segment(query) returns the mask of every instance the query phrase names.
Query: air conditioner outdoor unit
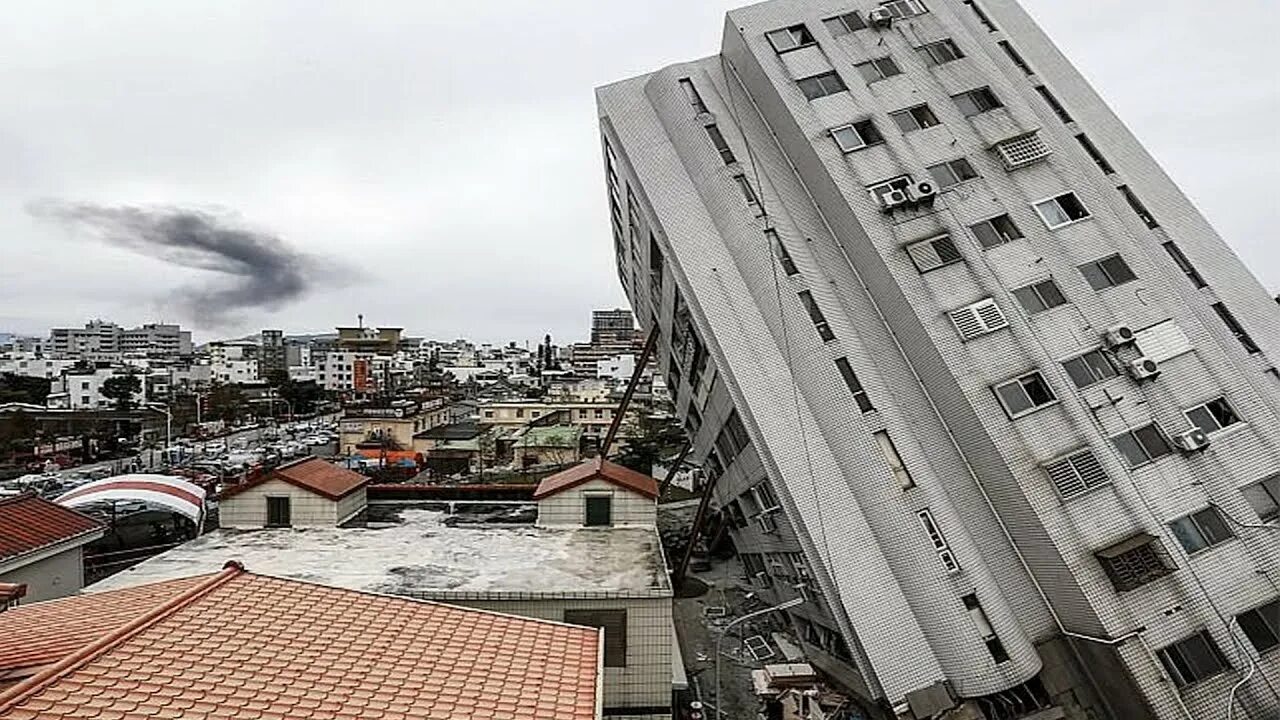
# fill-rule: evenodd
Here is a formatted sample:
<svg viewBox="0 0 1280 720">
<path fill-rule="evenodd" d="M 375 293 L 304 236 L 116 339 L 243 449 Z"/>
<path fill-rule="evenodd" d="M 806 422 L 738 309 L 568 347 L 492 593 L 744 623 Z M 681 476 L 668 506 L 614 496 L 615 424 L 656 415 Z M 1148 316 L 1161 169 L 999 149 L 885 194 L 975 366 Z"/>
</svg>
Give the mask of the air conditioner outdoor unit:
<svg viewBox="0 0 1280 720">
<path fill-rule="evenodd" d="M 1140 357 L 1129 362 L 1128 367 L 1128 372 L 1133 379 L 1139 381 L 1153 378 L 1159 375 L 1161 371 L 1156 361 L 1146 357 Z"/>
<path fill-rule="evenodd" d="M 1136 336 L 1133 330 L 1129 325 L 1119 324 L 1110 327 L 1106 329 L 1105 334 L 1106 343 L 1109 348 L 1114 348 L 1132 343 L 1136 340 Z"/>
<path fill-rule="evenodd" d="M 1174 445 L 1181 451 L 1185 453 L 1190 453 L 1204 450 L 1209 446 L 1210 440 L 1207 434 L 1201 428 L 1195 428 L 1172 438 Z"/>
<path fill-rule="evenodd" d="M 879 8 L 868 13 L 868 21 L 871 26 L 878 29 L 886 29 L 890 28 L 893 22 L 893 15 L 890 10 L 883 8 Z"/>
<path fill-rule="evenodd" d="M 905 190 L 899 189 L 895 189 L 881 195 L 881 200 L 884 211 L 890 211 L 906 205 L 911 202 L 911 197 Z"/>
<path fill-rule="evenodd" d="M 937 195 L 937 191 L 934 185 L 929 182 L 925 181 L 917 184 L 915 190 L 916 201 L 923 205 L 930 206 L 935 202 Z"/>
</svg>

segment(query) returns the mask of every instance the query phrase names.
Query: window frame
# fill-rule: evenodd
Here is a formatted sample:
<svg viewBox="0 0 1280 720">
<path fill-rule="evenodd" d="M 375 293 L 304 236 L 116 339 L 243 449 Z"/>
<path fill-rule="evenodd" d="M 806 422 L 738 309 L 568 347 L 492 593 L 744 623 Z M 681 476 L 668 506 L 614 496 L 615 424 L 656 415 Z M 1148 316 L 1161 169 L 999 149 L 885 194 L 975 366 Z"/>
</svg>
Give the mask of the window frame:
<svg viewBox="0 0 1280 720">
<path fill-rule="evenodd" d="M 1212 308 L 1229 331 L 1244 348 L 1249 355 L 1260 353 L 1261 349 L 1244 327 L 1225 304 L 1221 301 L 1210 304 Z"/>
<path fill-rule="evenodd" d="M 1119 252 L 1099 259 L 1082 264 L 1078 268 L 1090 286 L 1094 291 L 1099 292 L 1137 280 L 1137 276 Z M 1129 274 L 1127 278 L 1118 279 L 1121 268 Z M 1099 284 L 1100 280 L 1105 280 L 1107 284 Z"/>
<path fill-rule="evenodd" d="M 1144 425 L 1128 429 L 1109 438 L 1113 445 L 1120 453 L 1129 468 L 1136 468 L 1146 466 L 1174 453 L 1173 446 L 1167 434 L 1157 422 L 1153 421 Z M 1139 431 L 1147 431 L 1153 428 L 1159 439 L 1163 444 L 1162 452 L 1155 454 L 1144 442 L 1144 436 L 1149 442 L 1154 436 L 1148 435 L 1138 435 Z M 1137 448 L 1143 453 L 1145 460 L 1135 463 L 1135 457 L 1125 450 L 1125 446 L 1116 441 L 1121 438 L 1127 438 L 1133 442 L 1132 448 Z"/>
<path fill-rule="evenodd" d="M 939 192 L 946 191 L 971 180 L 980 179 L 980 175 L 969 160 L 964 156 L 925 167 L 926 170 L 937 186 Z M 939 173 L 945 171 L 945 177 L 939 177 Z M 972 173 L 965 176 L 965 172 Z"/>
<path fill-rule="evenodd" d="M 1045 84 L 1035 85 L 1034 88 L 1058 119 L 1065 124 L 1075 123 L 1074 119 L 1066 109 L 1049 89 Z"/>
<path fill-rule="evenodd" d="M 590 491 L 583 493 L 583 527 L 612 527 L 614 523 L 614 512 L 613 493 L 609 491 Z M 598 502 L 603 501 L 606 518 L 606 522 L 592 522 L 592 501 Z"/>
<path fill-rule="evenodd" d="M 889 115 L 903 134 L 924 130 L 943 124 L 927 102 L 890 112 Z M 909 118 L 914 125 L 911 129 L 905 127 L 899 118 Z M 920 120 L 919 111 L 925 118 L 926 125 Z"/>
<path fill-rule="evenodd" d="M 1075 133 L 1075 138 L 1086 154 L 1105 175 L 1112 175 L 1116 174 L 1116 170 L 1087 135 L 1085 132 Z"/>
<path fill-rule="evenodd" d="M 1173 682 L 1176 687 L 1181 690 L 1231 670 L 1232 666 L 1207 630 L 1203 628 L 1197 632 L 1160 648 L 1155 651 L 1166 674 Z M 1198 641 L 1203 644 L 1201 651 L 1207 651 L 1204 656 L 1197 658 L 1189 656 L 1182 648 L 1193 641 Z M 1211 657 L 1219 666 L 1201 675 L 1202 668 L 1196 667 L 1196 661 Z M 1195 677 L 1188 675 L 1186 671 L 1194 671 Z"/>
<path fill-rule="evenodd" d="M 1110 355 L 1101 347 L 1097 347 L 1062 360 L 1060 363 L 1075 387 L 1081 390 L 1120 376 L 1120 372 Z M 1077 374 L 1072 372 L 1067 364 L 1079 362 L 1085 368 L 1092 380 L 1082 385 L 1077 379 Z M 1094 362 L 1090 362 L 1087 358 L 1096 356 L 1101 359 L 1102 363 L 1110 370 L 1110 374 L 1101 377 L 1097 371 L 1098 365 Z"/>
<path fill-rule="evenodd" d="M 766 32 L 764 36 L 778 55 L 818 44 L 816 39 L 805 23 L 796 24 Z M 786 47 L 780 47 L 776 36 L 785 35 L 793 44 Z"/>
<path fill-rule="evenodd" d="M 799 274 L 799 271 L 791 255 L 781 240 L 780 235 L 775 228 L 765 228 L 763 232 L 766 238 L 770 243 L 773 248 L 775 256 L 778 260 L 783 269 L 785 274 L 789 277 Z"/>
<path fill-rule="evenodd" d="M 895 20 L 913 17 L 929 13 L 928 8 L 919 0 L 883 0 L 878 7 L 888 10 Z"/>
<path fill-rule="evenodd" d="M 989 86 L 981 86 L 950 96 L 964 117 L 972 118 L 1006 106 Z M 963 103 L 970 103 L 974 111 L 970 112 Z"/>
<path fill-rule="evenodd" d="M 1010 243 L 1018 239 L 1025 239 L 1025 235 L 1007 212 L 1005 212 L 967 226 L 984 251 Z M 997 243 L 988 245 L 983 239 L 983 234 L 976 229 L 984 225 L 989 226 L 992 237 L 1003 238 Z M 1007 221 L 1008 225 L 1017 236 L 1007 236 L 1002 229 L 998 228 L 995 221 L 1002 219 Z"/>
<path fill-rule="evenodd" d="M 1226 521 L 1215 507 L 1211 505 L 1195 512 L 1176 518 L 1168 523 L 1169 529 L 1188 555 L 1195 555 L 1235 539 L 1236 535 Z M 1208 517 L 1212 517 L 1217 524 L 1217 528 L 1209 527 Z M 1194 533 L 1185 537 L 1183 533 Z"/>
<path fill-rule="evenodd" d="M 804 289 L 797 293 L 804 307 L 820 337 L 824 343 L 835 340 L 835 336 L 828 321 L 810 290 Z"/>
<path fill-rule="evenodd" d="M 862 413 L 870 412 L 875 409 L 864 386 L 853 369 L 847 357 L 843 356 L 834 360 L 837 369 Z"/>
<path fill-rule="evenodd" d="M 1243 425 L 1244 421 L 1223 395 L 1212 399 L 1183 410 L 1183 414 L 1191 427 L 1200 429 L 1207 435 L 1221 431 L 1236 425 Z M 1210 428 L 1202 424 L 1192 417 L 1192 412 L 1201 411 L 1213 422 L 1214 427 Z"/>
<path fill-rule="evenodd" d="M 904 73 L 890 53 L 879 57 L 875 57 L 859 63 L 855 63 L 854 67 L 866 84 L 870 85 Z M 894 71 L 886 73 L 885 69 L 882 65 L 886 63 Z M 874 70 L 874 77 L 867 70 Z"/>
<path fill-rule="evenodd" d="M 1021 418 L 1048 407 L 1058 404 L 1060 400 L 1045 376 L 1041 371 L 1037 369 L 991 386 L 992 392 L 1010 420 Z M 1016 387 L 1021 393 L 1027 406 L 1016 410 L 1010 404 L 1002 390 Z M 1038 403 L 1028 388 L 1029 381 L 1037 381 L 1041 390 L 1048 395 L 1048 399 Z"/>
<path fill-rule="evenodd" d="M 1053 196 L 1046 197 L 1032 202 L 1031 206 L 1048 229 L 1052 231 L 1092 219 L 1092 212 L 1087 208 L 1074 191 L 1067 191 Z M 1054 224 L 1040 207 L 1051 203 L 1063 216 L 1068 218 L 1066 221 Z M 1079 217 L 1071 218 L 1071 214 L 1062 202 L 1063 198 L 1071 197 L 1077 206 L 1084 214 Z"/>
<path fill-rule="evenodd" d="M 1175 571 L 1159 538 L 1143 533 L 1096 552 L 1094 554 L 1115 589 L 1119 592 L 1126 592 L 1134 590 L 1171 574 Z M 1141 572 L 1133 573 L 1133 562 L 1123 563 L 1119 562 L 1123 557 L 1142 550 L 1144 555 L 1138 559 L 1144 567 L 1140 568 Z M 1113 552 L 1114 547 L 1144 538 L 1146 541 L 1128 548 L 1120 552 Z"/>
<path fill-rule="evenodd" d="M 848 86 L 838 72 L 834 69 L 795 80 L 797 85 L 809 102 L 842 92 L 848 92 Z M 840 87 L 829 91 L 828 81 L 833 78 Z M 821 94 L 813 94 L 807 87 L 812 87 L 817 90 L 822 90 Z M 816 87 L 812 86 L 816 82 Z"/>
<path fill-rule="evenodd" d="M 867 24 L 858 11 L 855 10 L 829 17 L 822 20 L 823 25 L 833 37 L 840 37 L 844 35 L 851 34 L 859 30 L 867 29 Z M 850 27 L 848 20 L 849 16 L 855 18 L 857 22 L 858 27 Z M 832 30 L 832 24 L 837 24 L 844 31 L 837 33 Z"/>
<path fill-rule="evenodd" d="M 1197 289 L 1208 287 L 1208 284 L 1175 241 L 1167 240 L 1161 245 L 1179 270 L 1189 279 Z"/>
<path fill-rule="evenodd" d="M 915 48 L 917 52 L 924 60 L 927 66 L 936 67 L 965 58 L 966 54 L 952 38 L 948 37 L 926 43 Z M 940 54 L 936 51 L 940 48 L 947 50 L 944 54 L 950 56 L 940 58 Z"/>
<path fill-rule="evenodd" d="M 1236 615 L 1236 623 L 1249 641 L 1260 655 L 1270 651 L 1280 646 L 1280 597 L 1267 603 L 1247 610 Z M 1249 628 L 1258 629 L 1252 622 L 1247 624 L 1240 619 L 1251 614 L 1257 615 L 1257 622 L 1271 635 L 1271 642 L 1261 647 Z"/>
<path fill-rule="evenodd" d="M 870 147 L 886 143 L 885 139 L 870 117 L 865 119 L 834 127 L 828 131 L 836 145 L 843 153 L 847 154 Z M 847 131 L 857 138 L 860 145 L 848 146 L 840 140 L 842 131 Z"/>
<path fill-rule="evenodd" d="M 996 44 L 1001 47 L 1012 63 L 1019 69 L 1023 71 L 1026 76 L 1034 76 L 1036 73 L 1012 44 L 1009 40 L 1000 40 Z"/>
<path fill-rule="evenodd" d="M 947 266 L 959 263 L 964 263 L 965 259 L 950 233 L 943 233 L 909 243 L 904 248 L 917 270 L 922 275 Z M 931 253 L 938 263 L 922 265 L 922 256 L 913 248 L 920 248 L 927 245 L 927 251 Z M 938 243 L 944 243 L 944 247 L 950 247 L 950 253 L 946 258 L 938 249 Z"/>
<path fill-rule="evenodd" d="M 678 83 L 684 92 L 688 101 L 691 106 L 695 110 L 695 114 L 707 114 L 709 111 L 704 101 L 690 77 L 678 78 Z"/>
<path fill-rule="evenodd" d="M 931 512 L 927 507 L 916 512 L 919 521 L 933 547 L 934 551 L 948 574 L 955 575 L 962 572 L 960 565 Z"/>
<path fill-rule="evenodd" d="M 1239 491 L 1251 508 L 1263 523 L 1270 523 L 1280 518 L 1280 473 L 1274 473 L 1241 487 Z M 1259 509 L 1259 500 L 1264 500 L 1272 505 L 1265 512 Z M 1263 497 L 1257 496 L 1260 491 Z"/>
<path fill-rule="evenodd" d="M 906 491 L 917 486 L 910 471 L 887 430 L 879 430 L 872 433 L 874 443 L 879 450 L 887 466 L 901 490 Z"/>
<path fill-rule="evenodd" d="M 1029 316 L 1041 313 L 1070 304 L 1070 302 L 1057 284 L 1053 277 L 1049 277 L 1012 290 L 1011 293 Z M 1062 301 L 1050 304 L 1046 297 L 1043 286 L 1050 286 L 1057 295 L 1055 296 Z M 1034 309 L 1029 306 L 1025 297 L 1025 293 L 1029 293 L 1040 306 Z"/>
<path fill-rule="evenodd" d="M 736 157 L 726 138 L 716 123 L 708 123 L 704 128 L 708 138 L 726 166 L 731 165 L 737 162 Z"/>
</svg>

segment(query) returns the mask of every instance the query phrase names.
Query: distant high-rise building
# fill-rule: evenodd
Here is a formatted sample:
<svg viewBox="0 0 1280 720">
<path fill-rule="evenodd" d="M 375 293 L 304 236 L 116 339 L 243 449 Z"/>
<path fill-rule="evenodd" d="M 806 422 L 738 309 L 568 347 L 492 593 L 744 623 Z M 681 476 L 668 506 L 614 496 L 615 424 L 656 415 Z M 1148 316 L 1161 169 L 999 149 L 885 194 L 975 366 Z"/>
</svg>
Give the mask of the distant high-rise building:
<svg viewBox="0 0 1280 720">
<path fill-rule="evenodd" d="M 1279 717 L 1280 533 L 1262 525 L 1280 515 L 1280 309 L 1155 161 L 1014 0 L 772 0 L 728 13 L 720 54 L 609 85 L 597 92 L 618 273 L 643 328 L 658 327 L 660 365 L 756 590 L 766 604 L 801 596 L 806 601 L 788 613 L 811 661 L 860 696 L 871 714 L 891 706 L 899 717 L 937 717 L 965 705 L 964 717 L 1174 718 L 1238 717 Z M 1104 18 L 1112 31 L 1137 19 L 1120 12 Z"/>
<path fill-rule="evenodd" d="M 279 330 L 268 330 L 261 330 L 259 361 L 259 373 L 262 378 L 267 380 L 288 375 L 288 361 L 283 332 Z"/>
<path fill-rule="evenodd" d="M 126 330 L 115 323 L 94 320 L 85 324 L 84 328 L 53 328 L 50 332 L 50 352 L 56 355 L 75 357 L 90 355 L 100 356 L 124 353 L 145 355 L 155 358 L 174 358 L 190 356 L 193 352 L 191 332 L 181 330 L 180 325 L 153 323 Z"/>
<path fill-rule="evenodd" d="M 89 353 L 121 353 L 121 337 L 124 331 L 118 324 L 93 319 L 82 328 L 53 328 L 50 332 L 50 351 L 57 355 L 73 356 Z"/>
</svg>

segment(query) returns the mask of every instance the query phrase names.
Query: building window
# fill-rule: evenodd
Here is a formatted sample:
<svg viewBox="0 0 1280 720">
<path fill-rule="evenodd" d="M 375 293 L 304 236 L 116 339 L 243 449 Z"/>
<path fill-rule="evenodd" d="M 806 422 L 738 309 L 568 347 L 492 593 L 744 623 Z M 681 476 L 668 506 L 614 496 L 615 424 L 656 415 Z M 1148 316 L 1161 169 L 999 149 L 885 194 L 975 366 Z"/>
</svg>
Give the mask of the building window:
<svg viewBox="0 0 1280 720">
<path fill-rule="evenodd" d="M 1088 137 L 1083 132 L 1074 136 L 1086 153 L 1105 174 L 1114 174 L 1115 170 Z"/>
<path fill-rule="evenodd" d="M 963 3 L 971 9 L 981 24 L 990 32 L 997 32 L 998 29 L 977 3 L 976 0 L 963 0 Z"/>
<path fill-rule="evenodd" d="M 814 324 L 819 334 L 823 341 L 832 341 L 835 337 L 825 317 L 817 304 L 810 291 L 805 290 L 798 293 L 804 307 Z"/>
<path fill-rule="evenodd" d="M 890 436 L 886 431 L 876 431 L 873 436 L 889 468 L 900 488 L 905 490 L 915 487 L 914 481 Z"/>
<path fill-rule="evenodd" d="M 1237 623 L 1258 652 L 1262 653 L 1280 645 L 1280 600 L 1274 600 L 1269 603 L 1258 608 L 1250 610 L 1237 616 Z"/>
<path fill-rule="evenodd" d="M 814 44 L 815 40 L 805 25 L 800 24 L 769 32 L 766 36 L 776 52 L 781 53 Z"/>
<path fill-rule="evenodd" d="M 970 229 L 984 249 L 993 247 L 1025 237 L 1006 213 L 970 226 Z"/>
<path fill-rule="evenodd" d="M 1148 463 L 1173 452 L 1172 448 L 1159 426 L 1152 423 L 1112 437 L 1112 442 L 1124 457 L 1130 467 L 1137 467 Z"/>
<path fill-rule="evenodd" d="M 598 408 L 594 410 L 594 419 L 603 419 L 604 415 L 603 409 Z"/>
<path fill-rule="evenodd" d="M 1136 279 L 1135 275 L 1121 256 L 1117 254 L 1089 263 L 1079 266 L 1080 270 L 1093 289 L 1098 291 L 1126 283 Z"/>
<path fill-rule="evenodd" d="M 907 18 L 929 12 L 920 0 L 886 0 L 879 5 L 883 9 L 888 10 L 895 19 Z"/>
<path fill-rule="evenodd" d="M 715 124 L 705 126 L 706 132 L 723 161 L 727 165 L 734 163 L 736 159 L 732 151 L 722 133 Z"/>
<path fill-rule="evenodd" d="M 715 447 L 718 452 L 718 456 L 726 463 L 731 464 L 740 452 L 750 445 L 750 439 L 736 409 L 730 413 L 715 440 Z"/>
<path fill-rule="evenodd" d="M 823 23 L 831 34 L 836 37 L 866 28 L 865 22 L 857 12 L 851 12 L 823 20 Z"/>
<path fill-rule="evenodd" d="M 971 117 L 1002 107 L 1002 103 L 988 87 L 982 87 L 953 96 L 953 99 L 962 113 L 967 117 Z"/>
<path fill-rule="evenodd" d="M 1280 517 L 1280 474 L 1276 474 L 1241 489 L 1243 495 L 1252 508 L 1262 521 L 1266 522 Z"/>
<path fill-rule="evenodd" d="M 612 494 L 584 494 L 584 525 L 588 527 L 606 527 L 612 525 Z"/>
<path fill-rule="evenodd" d="M 1196 288 L 1200 288 L 1207 287 L 1207 283 L 1177 245 L 1172 241 L 1166 241 L 1162 245 L 1175 264 L 1191 281 Z"/>
<path fill-rule="evenodd" d="M 1095 554 L 1115 588 L 1122 592 L 1132 590 L 1173 572 L 1172 568 L 1165 558 L 1165 551 L 1157 538 L 1145 533 L 1140 533 L 1121 542 L 1099 551 Z"/>
<path fill-rule="evenodd" d="M 1011 419 L 1020 417 L 1057 402 L 1057 398 L 1041 373 L 1036 371 L 995 386 L 994 391 L 1001 404 Z"/>
<path fill-rule="evenodd" d="M 604 631 L 604 667 L 627 667 L 627 610 L 564 610 L 563 622 L 570 624 L 601 629 Z"/>
<path fill-rule="evenodd" d="M 1165 670 L 1176 685 L 1181 688 L 1217 674 L 1230 667 L 1222 653 L 1206 630 L 1201 630 L 1197 634 L 1156 651 Z"/>
<path fill-rule="evenodd" d="M 1159 223 L 1127 185 L 1120 185 L 1117 188 L 1122 194 L 1132 209 L 1150 230 L 1160 227 Z"/>
<path fill-rule="evenodd" d="M 1002 312 L 993 299 L 987 298 L 974 304 L 951 311 L 948 314 L 962 339 L 966 341 L 991 332 L 1007 327 L 1008 323 Z"/>
<path fill-rule="evenodd" d="M 890 117 L 895 121 L 901 132 L 906 133 L 939 125 L 941 123 L 926 103 L 913 107 L 890 113 Z"/>
<path fill-rule="evenodd" d="M 870 146 L 884 143 L 884 138 L 871 120 L 867 119 L 853 124 L 833 128 L 830 132 L 837 145 L 843 152 L 847 153 Z"/>
<path fill-rule="evenodd" d="M 1063 361 L 1062 365 L 1077 388 L 1084 388 L 1118 375 L 1114 366 L 1105 353 L 1099 349 L 1095 349 L 1073 358 Z"/>
<path fill-rule="evenodd" d="M 733 180 L 738 186 L 748 205 L 758 213 L 762 211 L 762 207 L 756 194 L 746 177 L 742 174 L 733 175 Z"/>
<path fill-rule="evenodd" d="M 1211 306 L 1229 330 L 1245 348 L 1247 352 L 1251 354 L 1260 352 L 1260 349 L 1242 326 L 1226 306 L 1219 301 Z"/>
<path fill-rule="evenodd" d="M 964 53 L 952 39 L 948 38 L 920 46 L 917 50 L 928 65 L 935 66 L 941 65 L 964 57 Z"/>
<path fill-rule="evenodd" d="M 1188 554 L 1194 553 L 1226 541 L 1235 536 L 1216 509 L 1211 506 L 1190 515 L 1177 519 L 1170 523 L 1171 530 Z"/>
<path fill-rule="evenodd" d="M 853 396 L 862 413 L 871 412 L 874 408 L 865 390 L 845 357 L 840 357 L 834 361 L 841 375 Z"/>
<path fill-rule="evenodd" d="M 1034 71 L 1008 40 L 1002 40 L 997 43 L 1006 54 L 1014 65 L 1024 72 L 1028 76 L 1034 75 Z"/>
<path fill-rule="evenodd" d="M 926 532 L 941 562 L 948 573 L 958 573 L 960 568 L 945 539 L 928 509 L 923 509 L 916 514 Z"/>
<path fill-rule="evenodd" d="M 1055 197 L 1038 202 L 1033 205 L 1039 215 L 1048 228 L 1052 230 L 1089 218 L 1089 212 L 1073 192 L 1067 192 Z"/>
<path fill-rule="evenodd" d="M 863 77 L 864 81 L 869 84 L 900 74 L 901 70 L 891 56 L 886 56 L 856 64 L 855 67 Z"/>
<path fill-rule="evenodd" d="M 974 594 L 970 594 L 962 597 L 961 599 L 975 627 L 995 662 L 1000 663 L 1007 662 L 1010 658 L 991 625 L 988 617 Z"/>
<path fill-rule="evenodd" d="M 586 419 L 588 415 L 587 409 L 578 409 L 578 417 L 581 419 Z"/>
<path fill-rule="evenodd" d="M 1056 307 L 1067 304 L 1066 298 L 1052 279 L 1048 279 L 1037 283 L 1013 290 L 1013 294 L 1018 300 L 1028 314 L 1035 314 Z"/>
<path fill-rule="evenodd" d="M 678 82 L 686 96 L 688 101 L 697 114 L 707 113 L 708 110 L 692 81 L 688 78 L 681 78 Z"/>
<path fill-rule="evenodd" d="M 1035 90 L 1039 93 L 1046 103 L 1060 120 L 1064 123 L 1070 123 L 1075 122 L 1071 116 L 1047 87 L 1043 85 L 1035 86 Z"/>
<path fill-rule="evenodd" d="M 1240 422 L 1240 418 L 1230 406 L 1224 397 L 1220 397 L 1208 402 L 1186 410 L 1184 414 L 1191 423 L 1206 433 L 1211 433 Z"/>
<path fill-rule="evenodd" d="M 919 272 L 924 273 L 954 263 L 962 262 L 963 258 L 951 237 L 947 234 L 912 243 L 905 248 Z"/>
<path fill-rule="evenodd" d="M 928 171 L 938 185 L 940 190 L 948 189 L 965 181 L 979 177 L 977 173 L 967 159 L 963 158 L 953 160 L 927 167 Z"/>
<path fill-rule="evenodd" d="M 522 408 L 517 408 L 515 412 L 515 416 L 518 418 L 523 418 L 525 413 L 524 409 Z"/>
<path fill-rule="evenodd" d="M 266 497 L 266 527 L 291 527 L 291 499 L 288 497 Z"/>
<path fill-rule="evenodd" d="M 847 90 L 845 83 L 833 70 L 821 74 L 798 80 L 797 84 L 807 99 L 811 101 L 826 96 Z"/>
<path fill-rule="evenodd" d="M 759 510 L 759 514 L 773 513 L 780 510 L 780 504 L 768 483 L 765 481 L 756 484 L 749 489 L 750 494 Z"/>
<path fill-rule="evenodd" d="M 786 275 L 791 276 L 798 274 L 798 270 L 793 260 L 782 243 L 779 235 L 775 229 L 768 228 L 763 231 L 767 240 L 774 251 Z"/>
<path fill-rule="evenodd" d="M 1058 493 L 1065 500 L 1084 494 L 1093 489 L 1109 484 L 1110 480 L 1101 464 L 1091 449 L 1085 449 L 1045 464 L 1044 469 Z"/>
</svg>

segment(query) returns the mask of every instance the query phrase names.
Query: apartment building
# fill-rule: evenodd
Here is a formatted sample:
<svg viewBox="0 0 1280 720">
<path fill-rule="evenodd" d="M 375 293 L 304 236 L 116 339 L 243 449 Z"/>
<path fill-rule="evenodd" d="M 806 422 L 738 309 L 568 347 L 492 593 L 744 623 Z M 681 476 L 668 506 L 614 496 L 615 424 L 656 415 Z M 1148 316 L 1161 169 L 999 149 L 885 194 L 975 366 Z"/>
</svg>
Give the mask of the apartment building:
<svg viewBox="0 0 1280 720">
<path fill-rule="evenodd" d="M 603 438 L 612 422 L 618 407 L 616 403 L 600 402 L 513 400 L 484 402 L 478 406 L 480 425 L 488 427 L 496 426 L 516 429 L 528 425 L 531 421 L 540 420 L 542 424 L 549 424 L 548 416 L 556 416 L 554 423 L 581 426 L 584 435 L 597 440 Z"/>
<path fill-rule="evenodd" d="M 170 358 L 189 357 L 193 354 L 192 337 L 191 332 L 182 330 L 179 325 L 151 323 L 134 328 L 122 330 L 119 337 L 120 352 L 141 354 L 153 357 L 165 357 Z"/>
<path fill-rule="evenodd" d="M 279 330 L 266 329 L 261 331 L 260 340 L 259 372 L 263 378 L 270 378 L 288 373 L 288 362 L 286 346 L 283 331 Z"/>
<path fill-rule="evenodd" d="M 761 596 L 779 601 L 801 593 L 809 601 L 789 612 L 811 661 L 876 707 L 906 718 L 970 712 L 964 717 L 1175 718 L 1236 717 L 1276 717 L 1280 655 L 1280 537 L 1268 522 L 1280 515 L 1280 310 L 1240 260 L 1022 8 L 1012 0 L 773 0 L 728 13 L 719 54 L 602 87 L 597 92 L 607 189 L 619 275 L 642 327 L 660 329 L 660 368 Z"/>
</svg>

